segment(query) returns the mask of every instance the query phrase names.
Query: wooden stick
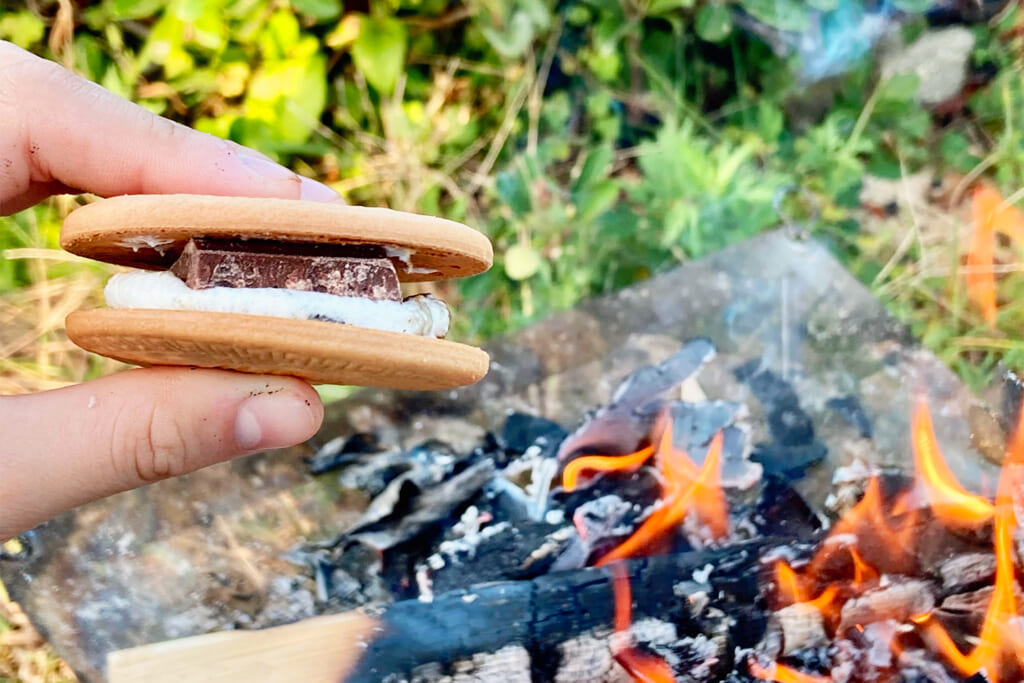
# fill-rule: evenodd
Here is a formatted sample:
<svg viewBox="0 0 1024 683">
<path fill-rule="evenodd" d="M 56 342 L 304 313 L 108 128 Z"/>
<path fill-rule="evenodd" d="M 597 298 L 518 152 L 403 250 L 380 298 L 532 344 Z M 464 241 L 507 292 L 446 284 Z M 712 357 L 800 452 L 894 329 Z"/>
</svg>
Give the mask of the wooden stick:
<svg viewBox="0 0 1024 683">
<path fill-rule="evenodd" d="M 376 620 L 363 614 L 351 612 L 312 618 L 295 623 L 261 630 L 218 632 L 111 652 L 107 657 L 108 680 L 112 683 L 154 683 L 264 681 L 280 683 L 338 683 L 347 677 L 364 651 L 362 645 L 377 626 Z"/>
</svg>

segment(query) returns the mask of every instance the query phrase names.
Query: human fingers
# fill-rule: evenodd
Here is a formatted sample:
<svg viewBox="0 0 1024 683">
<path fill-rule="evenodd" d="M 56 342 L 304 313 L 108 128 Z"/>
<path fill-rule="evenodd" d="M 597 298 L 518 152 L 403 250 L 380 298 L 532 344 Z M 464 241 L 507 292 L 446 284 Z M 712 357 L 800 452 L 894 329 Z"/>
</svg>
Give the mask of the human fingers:
<svg viewBox="0 0 1024 683">
<path fill-rule="evenodd" d="M 43 393 L 0 397 L 0 542 L 61 512 L 94 499 L 180 475 L 244 454 L 296 444 L 314 435 L 324 417 L 320 398 L 309 384 L 294 378 L 248 375 L 218 370 L 175 368 L 151 368 L 131 370 L 90 382 Z"/>
<path fill-rule="evenodd" d="M 51 192 L 66 191 L 91 192 L 98 195 L 187 193 L 333 201 L 341 199 L 332 189 L 312 179 L 301 177 L 253 150 L 162 118 L 53 63 L 25 51 L 7 42 L 0 41 L 0 136 L 0 216 L 28 207 Z"/>
</svg>

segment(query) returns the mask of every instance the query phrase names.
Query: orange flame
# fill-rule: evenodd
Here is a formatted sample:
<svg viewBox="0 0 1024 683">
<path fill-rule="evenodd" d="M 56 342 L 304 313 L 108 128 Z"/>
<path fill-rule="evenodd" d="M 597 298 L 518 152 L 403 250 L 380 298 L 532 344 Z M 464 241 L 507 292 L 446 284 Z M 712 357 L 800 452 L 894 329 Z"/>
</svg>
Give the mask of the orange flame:
<svg viewBox="0 0 1024 683">
<path fill-rule="evenodd" d="M 997 295 L 994 269 L 995 261 L 995 234 L 1002 234 L 1019 244 L 1024 244 L 1024 212 L 1011 205 L 1006 205 L 997 190 L 985 183 L 976 189 L 972 197 L 972 218 L 973 232 L 971 244 L 966 260 L 967 267 L 966 280 L 969 297 L 979 309 L 986 322 L 991 326 L 995 325 L 997 312 Z"/>
<path fill-rule="evenodd" d="M 938 447 L 929 410 L 924 400 L 919 398 L 912 422 L 912 448 L 916 469 L 930 506 L 939 522 L 949 527 L 965 527 L 976 528 L 982 526 L 992 518 L 993 506 L 986 498 L 969 493 L 962 488 L 945 462 Z"/>
<path fill-rule="evenodd" d="M 972 217 L 973 231 L 971 243 L 966 259 L 968 268 L 965 276 L 969 297 L 978 308 L 987 324 L 994 326 L 997 314 L 996 284 L 994 270 L 994 262 L 995 234 L 993 216 L 1003 200 L 995 190 L 983 185 L 975 191 L 972 200 Z"/>
<path fill-rule="evenodd" d="M 927 404 L 923 400 L 918 402 L 912 421 L 913 453 L 919 483 L 937 520 L 950 527 L 976 527 L 994 520 L 995 585 L 980 633 L 971 640 L 972 648 L 964 653 L 932 612 L 908 616 L 908 622 L 916 627 L 927 645 L 958 671 L 967 676 L 984 672 L 989 683 L 1007 683 L 1024 670 L 1024 622 L 1017 606 L 1017 585 L 1014 561 L 1014 534 L 1018 521 L 1015 510 L 1024 507 L 1024 501 L 1013 497 L 1024 495 L 1024 409 L 1018 417 L 1018 425 L 1007 446 L 1007 459 L 1000 477 L 995 503 L 964 490 L 940 454 Z M 808 586 L 819 582 L 840 550 L 847 551 L 853 563 L 853 581 L 846 585 L 859 593 L 880 574 L 862 557 L 861 549 L 878 547 L 906 555 L 905 560 L 886 558 L 887 565 L 900 565 L 898 571 L 911 573 L 916 562 L 909 553 L 916 526 L 916 512 L 903 496 L 886 510 L 878 479 L 872 478 L 860 502 L 837 523 L 803 576 L 784 562 L 776 563 L 775 572 L 779 598 L 785 601 L 815 605 L 827 618 L 833 618 L 837 587 L 830 584 L 815 600 L 810 600 Z M 815 683 L 829 679 L 803 673 L 776 663 L 766 669 L 751 659 L 749 670 L 755 678 L 783 683 Z M 895 653 L 902 649 L 895 641 L 890 645 Z"/>
<path fill-rule="evenodd" d="M 775 571 L 776 585 L 782 601 L 787 604 L 803 602 L 807 600 L 806 594 L 802 584 L 800 578 L 790 565 L 784 561 L 778 561 L 775 566 Z"/>
<path fill-rule="evenodd" d="M 776 581 L 782 603 L 787 604 L 793 604 L 802 603 L 812 606 L 825 616 L 838 595 L 838 590 L 836 586 L 828 586 L 818 597 L 811 599 L 807 590 L 803 584 L 803 580 L 786 561 L 780 561 L 775 565 Z"/>
<path fill-rule="evenodd" d="M 878 580 L 879 576 L 877 570 L 862 559 L 855 546 L 850 546 L 849 550 L 854 566 L 853 588 L 858 589 L 862 589 L 874 581 Z"/>
<path fill-rule="evenodd" d="M 659 657 L 639 651 L 630 646 L 616 648 L 613 641 L 613 657 L 633 679 L 635 683 L 673 683 L 676 679 L 669 665 Z M 621 564 L 612 565 L 615 606 L 614 626 L 616 634 L 628 633 L 631 621 L 631 590 L 628 576 Z"/>
<path fill-rule="evenodd" d="M 830 676 L 824 676 L 807 674 L 782 664 L 774 663 L 767 668 L 763 667 L 754 659 L 749 659 L 748 664 L 748 670 L 753 677 L 759 680 L 774 681 L 778 683 L 830 683 L 832 680 Z"/>
<path fill-rule="evenodd" d="M 859 570 L 863 579 L 870 575 L 878 576 L 878 572 L 857 552 L 855 544 L 870 539 L 865 547 L 894 550 L 885 560 L 894 565 L 909 565 L 918 514 L 916 508 L 898 516 L 887 514 L 879 480 L 873 476 L 869 481 L 862 498 L 844 517 L 837 522 L 811 563 L 810 574 L 817 577 L 826 575 L 826 569 L 838 554 L 845 551 L 850 555 L 855 575 Z M 902 498 L 894 502 L 893 508 L 906 509 L 906 505 Z M 847 539 L 853 539 L 854 543 L 850 543 Z"/>
<path fill-rule="evenodd" d="M 603 472 L 633 470 L 644 464 L 654 451 L 654 446 L 650 445 L 633 453 L 622 456 L 610 456 L 588 455 L 580 456 L 567 463 L 563 471 L 563 488 L 570 493 L 576 489 L 580 475 L 584 472 L 598 471 Z"/>
<path fill-rule="evenodd" d="M 671 440 L 671 428 L 669 424 L 664 430 L 658 446 L 659 468 L 665 480 L 661 507 L 653 511 L 635 532 L 621 544 L 597 560 L 595 566 L 602 566 L 611 562 L 636 555 L 655 542 L 684 519 L 691 506 L 696 507 L 698 515 L 716 537 L 720 537 L 726 533 L 728 520 L 724 494 L 720 486 L 719 472 L 722 448 L 722 436 L 719 432 L 712 440 L 705 460 L 699 471 L 686 454 L 673 448 Z"/>
<path fill-rule="evenodd" d="M 933 617 L 923 621 L 924 636 L 931 646 L 945 656 L 950 663 L 963 674 L 970 675 L 983 671 L 990 683 L 1000 683 L 1004 661 L 1011 657 L 1024 664 L 1024 634 L 1019 623 L 1014 588 L 1016 584 L 1013 560 L 1013 529 L 1016 520 L 1003 483 L 1009 479 L 1004 477 L 1000 487 L 1003 491 L 998 498 L 995 516 L 995 549 L 997 568 L 994 592 L 987 609 L 981 632 L 977 637 L 975 647 L 966 654 L 962 653 L 944 628 Z"/>
</svg>

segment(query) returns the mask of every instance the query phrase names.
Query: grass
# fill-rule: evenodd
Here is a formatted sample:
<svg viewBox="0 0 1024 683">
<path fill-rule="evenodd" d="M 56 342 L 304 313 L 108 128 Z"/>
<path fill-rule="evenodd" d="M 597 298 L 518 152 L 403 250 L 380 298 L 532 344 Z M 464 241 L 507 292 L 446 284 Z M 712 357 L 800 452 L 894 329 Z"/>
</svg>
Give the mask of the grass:
<svg viewBox="0 0 1024 683">
<path fill-rule="evenodd" d="M 77 680 L 70 668 L 56 655 L 52 649 L 32 626 L 27 617 L 15 603 L 11 602 L 1 582 L 0 585 L 0 683 L 12 683 L 16 681 L 26 683 L 66 683 Z"/>
</svg>

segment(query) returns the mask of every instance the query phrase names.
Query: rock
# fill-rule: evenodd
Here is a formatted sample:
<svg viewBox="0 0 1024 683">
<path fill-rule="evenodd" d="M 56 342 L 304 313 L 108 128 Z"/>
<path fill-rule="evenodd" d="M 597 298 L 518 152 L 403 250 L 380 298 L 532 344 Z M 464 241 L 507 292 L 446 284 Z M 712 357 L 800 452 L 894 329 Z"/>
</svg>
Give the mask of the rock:
<svg viewBox="0 0 1024 683">
<path fill-rule="evenodd" d="M 951 27 L 926 32 L 910 45 L 898 48 L 882 57 L 881 76 L 883 80 L 896 76 L 914 74 L 920 78 L 916 95 L 918 102 L 927 107 L 935 107 L 959 95 L 967 79 L 969 62 L 975 41 L 972 31 L 962 27 Z"/>
</svg>

